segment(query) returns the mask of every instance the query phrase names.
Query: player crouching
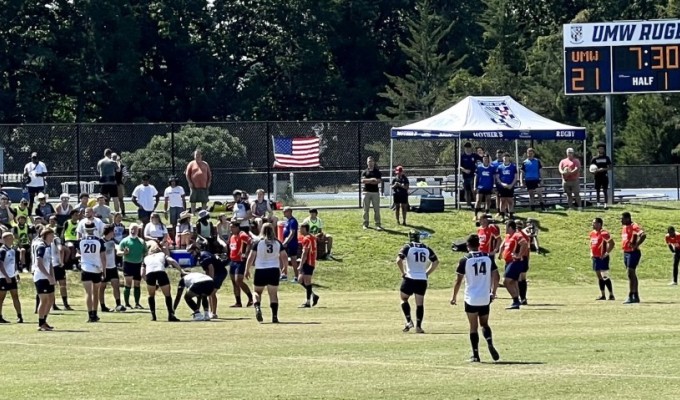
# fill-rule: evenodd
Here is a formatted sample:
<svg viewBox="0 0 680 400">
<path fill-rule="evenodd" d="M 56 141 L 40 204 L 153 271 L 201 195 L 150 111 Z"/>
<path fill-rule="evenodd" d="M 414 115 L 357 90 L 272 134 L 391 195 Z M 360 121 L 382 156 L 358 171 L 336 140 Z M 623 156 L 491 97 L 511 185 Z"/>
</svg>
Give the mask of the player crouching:
<svg viewBox="0 0 680 400">
<path fill-rule="evenodd" d="M 214 291 L 215 285 L 213 279 L 206 274 L 195 272 L 183 274 L 178 286 L 178 290 L 187 289 L 183 299 L 192 311 L 192 319 L 195 321 L 210 321 L 209 303 L 208 299 Z M 204 310 L 204 314 L 199 313 L 201 304 Z"/>
</svg>

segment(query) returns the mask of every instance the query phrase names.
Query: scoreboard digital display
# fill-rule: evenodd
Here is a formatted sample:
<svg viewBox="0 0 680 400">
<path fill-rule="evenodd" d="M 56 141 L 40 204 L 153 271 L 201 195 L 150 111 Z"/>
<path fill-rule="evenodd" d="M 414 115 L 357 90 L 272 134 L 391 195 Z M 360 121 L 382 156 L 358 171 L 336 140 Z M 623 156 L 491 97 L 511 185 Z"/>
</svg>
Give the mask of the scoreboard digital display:
<svg viewBox="0 0 680 400">
<path fill-rule="evenodd" d="M 680 21 L 642 21 L 640 22 L 622 22 L 594 24 L 572 24 L 564 25 L 564 62 L 565 94 L 571 95 L 638 93 L 680 92 Z"/>
</svg>

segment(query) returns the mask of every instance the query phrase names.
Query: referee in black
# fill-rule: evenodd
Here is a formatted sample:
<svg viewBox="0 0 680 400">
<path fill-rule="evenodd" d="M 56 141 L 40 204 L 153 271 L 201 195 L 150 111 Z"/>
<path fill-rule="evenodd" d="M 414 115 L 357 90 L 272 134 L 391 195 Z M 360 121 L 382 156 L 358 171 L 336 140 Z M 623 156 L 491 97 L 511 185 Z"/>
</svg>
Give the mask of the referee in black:
<svg viewBox="0 0 680 400">
<path fill-rule="evenodd" d="M 597 170 L 593 172 L 595 185 L 597 207 L 601 207 L 600 198 L 600 192 L 604 192 L 604 202 L 602 206 L 607 210 L 608 200 L 608 186 L 609 188 L 608 172 L 612 165 L 611 159 L 605 154 L 606 148 L 605 144 L 600 143 L 597 146 L 598 155 L 592 158 L 590 164 L 597 166 Z"/>
</svg>

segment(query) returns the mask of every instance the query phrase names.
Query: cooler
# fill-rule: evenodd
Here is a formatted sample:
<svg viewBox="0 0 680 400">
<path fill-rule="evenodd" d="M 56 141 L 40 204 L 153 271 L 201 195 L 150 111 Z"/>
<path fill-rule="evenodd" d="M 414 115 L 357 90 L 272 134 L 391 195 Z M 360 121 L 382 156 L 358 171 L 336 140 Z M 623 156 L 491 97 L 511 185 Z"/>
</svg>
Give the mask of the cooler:
<svg viewBox="0 0 680 400">
<path fill-rule="evenodd" d="M 183 268 L 191 268 L 196 265 L 194 258 L 190 253 L 185 250 L 170 250 L 170 256 Z"/>
<path fill-rule="evenodd" d="M 281 221 L 279 221 L 277 225 L 277 237 L 279 241 L 283 242 L 285 238 L 284 237 L 285 222 Z"/>
<path fill-rule="evenodd" d="M 421 196 L 420 201 L 420 205 L 418 211 L 427 213 L 430 212 L 432 213 L 437 212 L 444 212 L 444 200 L 443 196 L 438 196 L 428 195 L 426 196 Z"/>
</svg>

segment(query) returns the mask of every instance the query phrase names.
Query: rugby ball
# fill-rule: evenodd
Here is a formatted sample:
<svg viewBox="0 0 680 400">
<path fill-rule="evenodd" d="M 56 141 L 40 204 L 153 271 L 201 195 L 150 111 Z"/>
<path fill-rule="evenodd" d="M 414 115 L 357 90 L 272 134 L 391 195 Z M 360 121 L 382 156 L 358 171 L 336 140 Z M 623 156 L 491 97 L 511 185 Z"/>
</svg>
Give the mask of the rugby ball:
<svg viewBox="0 0 680 400">
<path fill-rule="evenodd" d="M 597 172 L 598 168 L 597 165 L 593 164 L 591 164 L 589 168 L 589 170 L 592 174 L 593 173 Z"/>
</svg>

